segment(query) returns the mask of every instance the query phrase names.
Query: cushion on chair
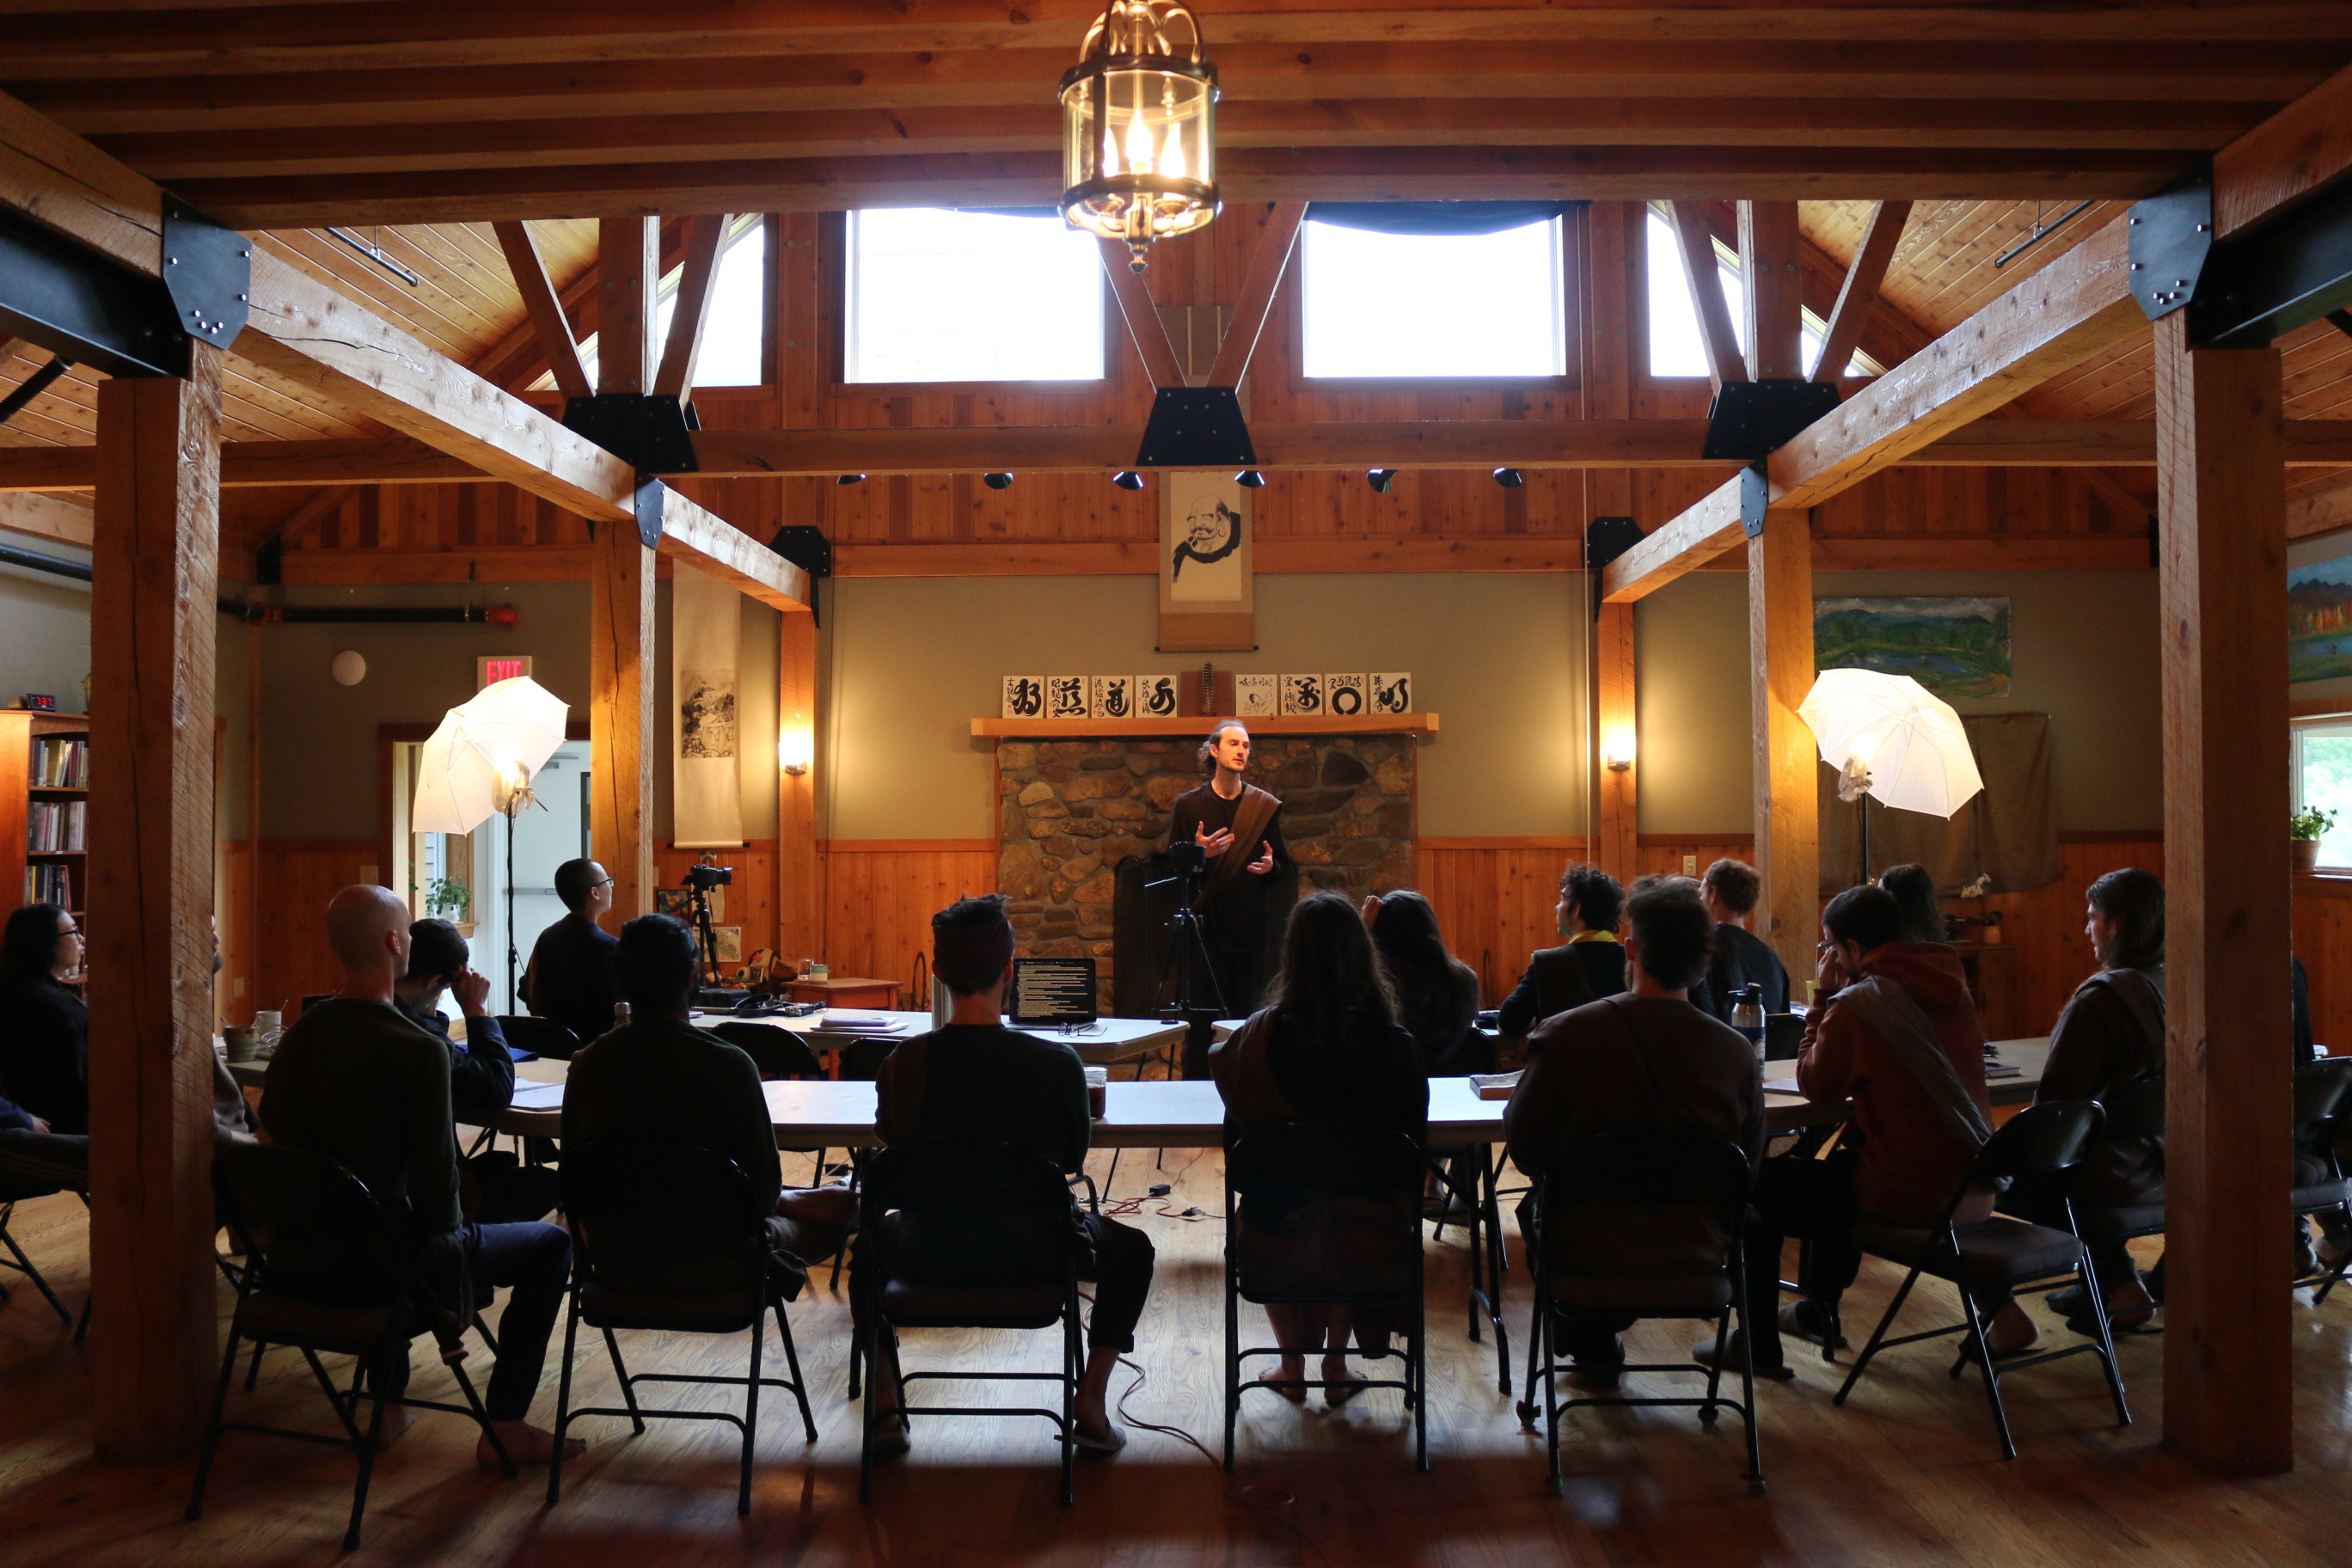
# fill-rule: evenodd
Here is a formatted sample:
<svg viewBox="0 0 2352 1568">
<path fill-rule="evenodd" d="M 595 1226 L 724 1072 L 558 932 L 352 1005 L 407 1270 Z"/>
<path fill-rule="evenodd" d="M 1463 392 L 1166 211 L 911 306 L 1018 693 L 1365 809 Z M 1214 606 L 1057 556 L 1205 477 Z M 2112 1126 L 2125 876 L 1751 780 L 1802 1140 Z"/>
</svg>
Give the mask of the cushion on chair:
<svg viewBox="0 0 2352 1568">
<path fill-rule="evenodd" d="M 1940 1232 L 1865 1221 L 1854 1226 L 1854 1242 L 1864 1253 L 1905 1264 L 1918 1263 L 1928 1275 L 1974 1285 L 2015 1284 L 2073 1270 L 2081 1256 L 2082 1243 L 2065 1232 L 2002 1215 L 1958 1227 L 1959 1255 L 1957 1260 L 1940 1246 Z"/>
<path fill-rule="evenodd" d="M 926 1328 L 1041 1329 L 1059 1322 L 1068 1300 L 1066 1282 L 1055 1280 L 1017 1285 L 971 1287 L 916 1283 L 892 1278 L 880 1295 L 884 1318 L 895 1326 Z"/>
<path fill-rule="evenodd" d="M 763 1293 L 741 1289 L 693 1293 L 621 1290 L 590 1283 L 580 1290 L 582 1319 L 595 1327 L 719 1333 L 745 1330 L 759 1321 L 765 1305 Z"/>
<path fill-rule="evenodd" d="M 1717 1317 L 1733 1301 L 1731 1283 L 1722 1272 L 1686 1278 L 1587 1278 L 1555 1272 L 1551 1281 L 1551 1295 L 1556 1307 L 1629 1312 L 1642 1318 Z"/>
<path fill-rule="evenodd" d="M 2296 1213 L 2305 1213 L 2344 1205 L 2347 1199 L 2347 1183 L 2342 1179 L 2330 1179 L 2297 1184 L 2292 1191 L 2292 1205 Z"/>
<path fill-rule="evenodd" d="M 2166 1226 L 2166 1205 L 2160 1200 L 2154 1203 L 2114 1207 L 2076 1206 L 2075 1216 L 2079 1228 L 2086 1234 L 2102 1237 L 2130 1237 L 2161 1232 Z"/>
<path fill-rule="evenodd" d="M 385 1340 L 407 1315 L 402 1303 L 352 1305 L 309 1301 L 263 1291 L 246 1298 L 237 1304 L 235 1321 L 241 1333 L 272 1342 L 337 1353 L 363 1353 Z"/>
</svg>

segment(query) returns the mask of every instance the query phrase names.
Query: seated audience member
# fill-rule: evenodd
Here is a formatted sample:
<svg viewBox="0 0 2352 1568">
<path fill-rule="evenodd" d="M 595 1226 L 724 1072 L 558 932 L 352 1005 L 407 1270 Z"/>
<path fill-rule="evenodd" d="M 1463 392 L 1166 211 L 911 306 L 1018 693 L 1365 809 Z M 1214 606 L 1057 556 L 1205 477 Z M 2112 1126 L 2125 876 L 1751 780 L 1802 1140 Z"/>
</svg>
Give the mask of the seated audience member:
<svg viewBox="0 0 2352 1568">
<path fill-rule="evenodd" d="M 1082 1171 L 1090 1142 L 1090 1109 L 1083 1065 L 1072 1047 L 1006 1028 L 1002 1022 L 1004 993 L 1011 980 L 1015 938 L 1000 896 L 961 899 L 933 917 L 933 973 L 950 990 L 954 1008 L 948 1025 L 902 1042 L 885 1058 L 877 1078 L 877 1130 L 887 1146 L 940 1139 L 1000 1142 L 1032 1152 L 1068 1174 Z M 1125 1433 L 1108 1419 L 1107 1385 L 1119 1354 L 1130 1351 L 1151 1282 L 1155 1250 L 1146 1234 L 1075 1205 L 1074 1219 L 1092 1244 L 1094 1305 L 1088 1328 L 1089 1352 L 1076 1405 L 1076 1442 L 1087 1450 L 1113 1454 L 1125 1446 Z M 958 1274 L 979 1277 L 1033 1248 L 1036 1240 L 976 1212 L 969 1226 L 924 1247 Z M 875 1368 L 878 1452 L 903 1453 L 907 1442 L 895 1413 L 901 1403 L 897 1366 Z"/>
<path fill-rule="evenodd" d="M 515 1084 L 514 1064 L 497 1019 L 486 1012 L 489 980 L 470 966 L 468 943 L 452 922 L 429 918 L 412 924 L 407 972 L 394 985 L 394 1004 L 403 1016 L 442 1041 L 449 1054 L 452 1105 L 457 1122 L 484 1128 L 510 1104 Z M 462 1046 L 451 1038 L 448 1020 L 437 1005 L 445 990 L 452 994 L 467 1022 L 467 1039 Z"/>
<path fill-rule="evenodd" d="M 525 1424 L 568 1277 L 571 1241 L 562 1227 L 541 1223 L 467 1224 L 461 1214 L 447 1047 L 394 1005 L 395 982 L 407 971 L 409 919 L 405 904 L 387 889 L 355 885 L 338 893 L 327 908 L 327 936 L 346 974 L 341 987 L 288 1028 L 272 1060 L 262 1118 L 272 1142 L 331 1158 L 353 1173 L 424 1247 L 435 1237 L 452 1236 L 464 1248 L 474 1285 L 513 1288 L 498 1326 L 499 1351 L 484 1402 L 509 1453 L 520 1461 L 545 1462 L 552 1451 L 550 1434 Z M 404 1347 L 371 1373 L 372 1386 L 394 1398 L 405 1389 L 409 1360 Z M 387 1413 L 386 1446 L 407 1426 L 406 1412 Z M 493 1467 L 498 1458 L 486 1437 L 477 1447 L 478 1463 Z"/>
<path fill-rule="evenodd" d="M 698 945 L 687 926 L 670 916 L 651 913 L 628 921 L 617 942 L 614 973 L 631 1009 L 631 1021 L 579 1052 L 570 1066 L 562 1114 L 562 1138 L 568 1148 L 592 1143 L 691 1145 L 726 1155 L 750 1177 L 759 1204 L 770 1213 L 770 1246 L 787 1299 L 797 1299 L 810 1261 L 832 1256 L 844 1246 L 856 1217 L 856 1195 L 845 1187 L 788 1191 L 782 1187 L 772 1121 L 756 1066 L 743 1050 L 688 1022 L 699 974 Z"/>
<path fill-rule="evenodd" d="M 1422 1144 L 1426 1142 L 1428 1088 L 1423 1044 L 1400 1023 L 1391 979 L 1375 954 L 1379 926 L 1370 938 L 1342 896 L 1324 891 L 1299 901 L 1289 915 L 1276 1000 L 1211 1052 L 1211 1067 L 1234 1131 L 1296 1121 L 1391 1127 Z M 1384 1316 L 1363 1309 L 1268 1304 L 1265 1309 L 1284 1354 L 1266 1383 L 1296 1383 L 1303 1378 L 1305 1355 L 1322 1350 L 1326 1405 L 1336 1407 L 1352 1396 L 1362 1378 L 1349 1370 L 1343 1352 L 1351 1331 L 1367 1352 L 1386 1349 L 1394 1325 Z M 1281 1194 L 1251 1192 L 1242 1199 L 1240 1246 L 1280 1254 L 1308 1239 L 1328 1246 L 1333 1227 L 1314 1224 L 1303 1199 L 1286 1204 Z M 1394 894 L 1385 900 L 1381 920 L 1402 899 L 1428 908 L 1416 895 Z M 1302 1388 L 1277 1388 L 1286 1399 L 1303 1403 Z"/>
<path fill-rule="evenodd" d="M 35 903 L 17 909 L 9 916 L 0 945 L 0 1092 L 57 1133 L 82 1135 L 89 1131 L 87 1062 L 88 1013 L 80 994 L 62 981 L 80 967 L 84 945 L 79 926 L 69 912 L 54 903 Z"/>
<path fill-rule="evenodd" d="M 1760 878 L 1751 865 L 1727 857 L 1709 865 L 1700 884 L 1699 897 L 1714 925 L 1709 963 L 1703 984 L 1693 988 L 1692 1000 L 1718 1019 L 1728 1022 L 1738 996 L 1750 984 L 1759 986 L 1765 1013 L 1786 1013 L 1790 1004 L 1788 972 L 1775 951 L 1748 928 L 1761 892 Z"/>
<path fill-rule="evenodd" d="M 535 943 L 522 983 L 522 994 L 532 1013 L 569 1027 L 583 1046 L 613 1028 L 619 994 L 611 972 L 616 940 L 596 923 L 613 906 L 613 879 L 600 864 L 584 858 L 564 862 L 554 873 L 553 885 L 569 913 L 541 931 Z"/>
<path fill-rule="evenodd" d="M 1505 1111 L 1510 1160 L 1523 1173 L 1538 1179 L 1579 1140 L 1598 1134 L 1642 1131 L 1695 1131 L 1721 1136 L 1760 1163 L 1766 1141 L 1760 1075 L 1754 1049 L 1746 1037 L 1695 1005 L 1686 995 L 1708 965 L 1711 933 L 1720 933 L 1690 879 L 1660 877 L 1637 881 L 1627 906 L 1629 990 L 1547 1019 L 1528 1038 L 1527 1065 Z M 1630 1314 L 1582 1310 L 1560 1312 L 1558 1342 L 1578 1364 L 1572 1378 L 1585 1387 L 1613 1385 L 1625 1358 L 1618 1336 L 1635 1321 Z M 1661 1235 L 1648 1254 L 1662 1268 L 1685 1250 L 1698 1264 L 1720 1258 L 1714 1235 Z M 1751 1310 L 1769 1316 L 1777 1303 L 1769 1293 L 1755 1300 Z M 1531 1200 L 1520 1209 L 1523 1233 L 1535 1222 Z"/>
<path fill-rule="evenodd" d="M 1624 895 L 1616 880 L 1591 865 L 1574 864 L 1560 878 L 1557 923 L 1569 942 L 1558 948 L 1537 951 L 1516 988 L 1500 1008 L 1499 1026 L 1506 1035 L 1524 1035 L 1538 1022 L 1556 1014 L 1625 989 L 1623 956 L 1615 933 Z"/>
<path fill-rule="evenodd" d="M 2078 986 L 2050 1037 L 2048 1056 L 2035 1103 L 2105 1099 L 2114 1091 L 2166 1067 L 2165 907 L 2162 881 L 2146 869 L 2126 868 L 2105 874 L 2088 888 L 2085 931 L 2101 969 Z M 2105 1138 L 2086 1152 L 2084 1163 L 2059 1185 L 2019 1181 L 1998 1202 L 2003 1211 L 2063 1228 L 2067 1223 L 2061 1197 L 2070 1193 L 2077 1206 L 2124 1207 L 2160 1202 L 2165 1182 L 2164 1142 L 2158 1138 Z M 2154 1306 L 2124 1241 L 2090 1241 L 2091 1259 L 2116 1327 L 2131 1328 L 2147 1321 Z M 1979 1302 L 1995 1307 L 2003 1343 L 2022 1346 L 2036 1338 L 2032 1320 L 2003 1296 Z M 2051 1294 L 2049 1304 L 2085 1332 L 2094 1330 L 2078 1285 Z"/>
<path fill-rule="evenodd" d="M 1885 889 L 1865 885 L 1837 895 L 1822 914 L 1818 1003 L 1809 1013 L 1797 1072 L 1799 1089 L 1811 1102 L 1853 1102 L 1849 1134 L 1828 1158 L 1787 1156 L 1764 1162 L 1751 1207 L 1759 1217 L 1746 1244 L 1751 1303 L 1775 1300 L 1784 1237 L 1809 1239 L 1801 1299 L 1774 1316 L 1759 1309 L 1754 1359 L 1758 1373 L 1789 1377 L 1780 1340 L 1783 1331 L 1819 1343 L 1829 1332 L 1838 1301 L 1859 1268 L 1851 1230 L 1860 1217 L 1923 1229 L 1940 1222 L 1957 1185 L 1989 1133 L 1980 1024 L 1958 957 L 1946 944 L 1905 942 L 1902 911 Z M 1965 1202 L 1956 1218 L 1969 1224 L 1990 1213 L 1990 1195 Z M 2019 1348 L 1998 1335 L 1988 1335 L 1997 1355 Z M 1710 1343 L 1698 1348 L 1701 1360 L 1717 1352 Z"/>
<path fill-rule="evenodd" d="M 1946 944 L 1950 929 L 1938 903 L 1933 875 L 1922 865 L 1907 864 L 1888 868 L 1880 874 L 1877 885 L 1893 897 L 1901 913 L 1904 942 Z"/>
<path fill-rule="evenodd" d="M 1477 974 L 1446 950 L 1433 907 L 1418 892 L 1402 891 L 1368 897 L 1361 907 L 1380 963 L 1393 987 L 1396 1018 L 1416 1040 L 1428 1077 L 1450 1077 L 1489 1070 L 1485 1043 L 1474 1028 L 1479 1001 Z"/>
</svg>

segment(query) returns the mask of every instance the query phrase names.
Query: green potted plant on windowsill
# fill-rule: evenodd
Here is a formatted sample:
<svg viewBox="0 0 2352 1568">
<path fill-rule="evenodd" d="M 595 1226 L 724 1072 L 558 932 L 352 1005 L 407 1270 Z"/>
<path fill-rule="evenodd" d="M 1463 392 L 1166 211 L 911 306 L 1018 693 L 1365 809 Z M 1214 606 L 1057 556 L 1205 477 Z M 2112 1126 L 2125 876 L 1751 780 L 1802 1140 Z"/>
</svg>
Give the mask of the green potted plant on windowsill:
<svg viewBox="0 0 2352 1568">
<path fill-rule="evenodd" d="M 473 923 L 470 919 L 471 889 L 467 884 L 449 879 L 436 879 L 426 885 L 425 902 L 428 917 L 449 919 L 457 925 L 461 934 L 470 937 L 473 933 Z"/>
<path fill-rule="evenodd" d="M 2336 823 L 2336 813 L 2315 809 L 2307 809 L 2296 813 L 2291 817 L 2290 836 L 2294 871 L 2300 876 L 2315 873 L 2320 839 Z"/>
</svg>

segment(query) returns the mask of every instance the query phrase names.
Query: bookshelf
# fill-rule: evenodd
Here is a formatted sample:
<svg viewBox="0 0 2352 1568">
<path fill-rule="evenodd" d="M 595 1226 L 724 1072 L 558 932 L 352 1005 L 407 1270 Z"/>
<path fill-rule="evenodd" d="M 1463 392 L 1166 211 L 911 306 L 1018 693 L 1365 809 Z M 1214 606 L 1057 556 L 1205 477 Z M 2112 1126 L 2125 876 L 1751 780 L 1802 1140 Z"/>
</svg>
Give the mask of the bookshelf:
<svg viewBox="0 0 2352 1568">
<path fill-rule="evenodd" d="M 0 709 L 0 892 L 11 908 L 45 899 L 64 904 L 79 921 L 84 918 L 88 889 L 88 716 Z"/>
</svg>

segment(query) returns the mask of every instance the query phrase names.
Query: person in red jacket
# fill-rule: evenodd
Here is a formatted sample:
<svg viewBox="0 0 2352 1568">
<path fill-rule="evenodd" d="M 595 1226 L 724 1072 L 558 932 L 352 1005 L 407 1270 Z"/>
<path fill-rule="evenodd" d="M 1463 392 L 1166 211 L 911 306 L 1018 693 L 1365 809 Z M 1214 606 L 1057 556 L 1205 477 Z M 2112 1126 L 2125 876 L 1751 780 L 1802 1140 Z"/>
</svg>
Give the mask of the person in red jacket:
<svg viewBox="0 0 2352 1568">
<path fill-rule="evenodd" d="M 1809 1015 L 1796 1075 L 1801 1093 L 1816 1104 L 1852 1100 L 1852 1116 L 1838 1149 L 1826 1158 L 1784 1157 L 1765 1162 L 1752 1204 L 1759 1217 L 1746 1246 L 1751 1302 L 1769 1301 L 1778 1289 L 1783 1240 L 1793 1235 L 1810 1241 L 1799 1300 L 1774 1318 L 1759 1312 L 1755 1363 L 1758 1374 L 1789 1376 L 1780 1342 L 1783 1331 L 1819 1343 L 1831 1331 L 1838 1300 L 1859 1269 L 1851 1230 L 1860 1218 L 1924 1228 L 1937 1224 L 1988 1131 L 1982 1028 L 1958 956 L 1944 943 L 1906 942 L 1902 911 L 1886 890 L 1867 885 L 1842 892 L 1823 910 L 1818 976 L 1821 1002 Z M 2030 1342 L 2032 1323 L 2019 1311 L 2017 1325 L 2001 1320 L 1990 1341 L 1997 1354 L 2009 1352 L 2018 1327 Z M 1958 1218 L 1966 1224 L 1991 1212 L 1990 1194 L 1964 1202 Z"/>
</svg>

